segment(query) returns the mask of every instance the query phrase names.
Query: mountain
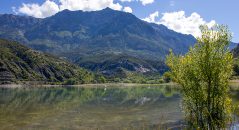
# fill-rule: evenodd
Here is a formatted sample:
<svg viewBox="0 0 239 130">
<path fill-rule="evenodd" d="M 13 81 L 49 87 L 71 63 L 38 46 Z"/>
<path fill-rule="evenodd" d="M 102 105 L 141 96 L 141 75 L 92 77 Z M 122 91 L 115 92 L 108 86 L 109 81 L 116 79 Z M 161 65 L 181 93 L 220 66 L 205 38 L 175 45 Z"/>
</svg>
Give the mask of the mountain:
<svg viewBox="0 0 239 130">
<path fill-rule="evenodd" d="M 131 72 L 144 73 L 154 73 L 152 72 L 159 73 L 163 74 L 162 73 L 168 70 L 167 66 L 163 63 L 165 62 L 150 60 L 148 60 L 136 58 L 132 56 L 121 54 L 100 54 L 96 56 L 87 56 L 82 58 L 75 61 L 73 62 L 83 67 L 96 72 L 100 72 L 107 76 L 111 76 L 118 75 L 116 74 L 120 72 L 123 74 L 120 76 L 123 76 L 125 71 Z"/>
<path fill-rule="evenodd" d="M 33 48 L 44 51 L 57 53 L 66 52 L 72 53 L 73 52 L 79 52 L 84 54 L 88 53 L 111 52 L 122 52 L 132 54 L 157 58 L 161 58 L 168 53 L 169 48 L 171 48 L 177 53 L 185 53 L 190 45 L 195 44 L 195 39 L 193 36 L 180 34 L 168 29 L 162 25 L 151 24 L 143 21 L 131 14 L 106 8 L 100 11 L 85 12 L 81 11 L 74 11 L 64 10 L 53 16 L 43 19 L 36 19 L 31 17 L 10 15 L 4 15 L 0 16 L 1 21 L 0 25 L 1 31 L 0 37 L 7 38 L 18 41 L 19 39 L 23 41 Z M 4 33 L 4 30 L 15 30 L 10 32 Z"/>
<path fill-rule="evenodd" d="M 34 81 L 54 83 L 67 83 L 68 80 L 75 80 L 72 82 L 79 83 L 88 83 L 99 82 L 101 77 L 99 75 L 98 77 L 92 73 L 85 70 L 75 65 L 69 63 L 63 60 L 41 52 L 33 50 L 18 43 L 1 39 L 0 40 L 0 83 L 19 82 L 30 81 Z"/>
<path fill-rule="evenodd" d="M 125 67 L 121 62 L 123 57 L 128 62 L 126 66 L 135 65 L 133 71 L 137 71 L 140 67 L 148 69 L 153 72 L 155 72 L 155 68 L 160 73 L 162 67 L 155 67 L 154 63 L 159 62 L 160 66 L 171 48 L 176 54 L 183 54 L 187 52 L 188 48 L 194 44 L 197 40 L 191 35 L 186 35 L 172 31 L 163 25 L 148 23 L 139 19 L 132 14 L 114 10 L 107 8 L 102 10 L 89 12 L 64 10 L 50 17 L 42 19 L 38 19 L 31 17 L 5 14 L 0 16 L 0 38 L 4 38 L 18 41 L 31 48 L 41 51 L 53 54 L 66 59 L 81 66 L 93 70 L 103 72 L 110 70 L 115 70 L 115 63 L 118 68 L 125 69 L 131 71 L 132 69 Z M 101 59 L 107 62 L 103 62 L 100 60 L 95 60 L 95 62 L 89 62 L 84 59 L 95 57 L 92 59 Z"/>
<path fill-rule="evenodd" d="M 26 16 L 21 16 L 10 14 L 3 14 L 1 15 L 0 16 L 0 37 L 2 38 L 9 39 L 21 42 L 22 43 L 26 43 L 29 41 L 25 38 L 24 34 L 26 31 L 26 29 L 39 23 L 40 19 L 35 18 Z"/>
<path fill-rule="evenodd" d="M 231 51 L 233 55 L 234 58 L 238 58 L 239 56 L 239 42 L 236 47 L 233 47 L 235 48 L 231 50 L 233 51 Z"/>
<path fill-rule="evenodd" d="M 239 43 L 231 42 L 229 46 L 229 48 L 231 51 L 236 48 L 239 44 Z"/>
<path fill-rule="evenodd" d="M 234 60 L 233 67 L 233 72 L 232 79 L 238 79 L 239 77 L 239 44 L 237 44 L 239 43 L 234 43 L 234 46 L 236 44 L 236 47 L 234 47 L 231 51 L 231 52 L 233 55 Z"/>
</svg>

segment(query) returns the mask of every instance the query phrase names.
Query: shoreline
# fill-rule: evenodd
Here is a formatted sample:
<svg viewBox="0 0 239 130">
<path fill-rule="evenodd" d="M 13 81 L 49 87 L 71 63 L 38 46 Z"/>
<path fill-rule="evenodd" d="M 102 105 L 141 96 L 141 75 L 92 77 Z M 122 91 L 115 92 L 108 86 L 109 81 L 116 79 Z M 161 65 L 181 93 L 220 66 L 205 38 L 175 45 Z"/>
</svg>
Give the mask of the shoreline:
<svg viewBox="0 0 239 130">
<path fill-rule="evenodd" d="M 95 84 L 86 84 L 70 85 L 58 85 L 42 84 L 37 85 L 35 84 L 4 84 L 0 85 L 0 88 L 48 88 L 52 87 L 50 88 L 66 87 L 87 87 L 91 88 L 100 87 L 119 87 L 119 86 L 123 88 L 123 87 L 127 87 L 144 86 L 157 86 L 172 85 L 176 85 L 176 83 L 170 82 L 170 83 L 154 84 L 148 84 L 132 83 L 111 83 Z"/>
<path fill-rule="evenodd" d="M 102 87 L 128 87 L 145 86 L 166 86 L 171 85 L 169 86 L 176 85 L 177 85 L 177 83 L 171 82 L 167 83 L 155 84 L 149 84 L 133 83 L 105 83 L 89 84 L 83 84 L 71 85 L 55 84 L 13 84 L 0 84 L 0 88 L 50 88 L 67 87 L 87 87 L 91 88 Z M 229 85 L 232 85 L 237 88 L 238 87 L 239 89 L 239 80 L 230 80 L 229 83 Z M 235 85 L 237 86 L 234 86 Z"/>
</svg>

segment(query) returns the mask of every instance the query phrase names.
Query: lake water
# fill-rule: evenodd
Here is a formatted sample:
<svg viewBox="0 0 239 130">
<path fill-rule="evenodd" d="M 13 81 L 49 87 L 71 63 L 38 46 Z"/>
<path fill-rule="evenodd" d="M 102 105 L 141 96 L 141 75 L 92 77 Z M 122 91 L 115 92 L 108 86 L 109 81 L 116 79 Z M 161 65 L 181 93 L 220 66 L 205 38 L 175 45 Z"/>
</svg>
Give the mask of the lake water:
<svg viewBox="0 0 239 130">
<path fill-rule="evenodd" d="M 177 126 L 183 119 L 183 114 L 180 107 L 180 103 L 181 99 L 179 90 L 176 87 L 160 85 L 162 86 L 154 86 L 146 85 L 148 86 L 115 87 L 117 86 L 85 87 L 68 87 L 46 88 L 0 88 L 0 129 L 9 130 L 55 130 L 123 130 L 156 129 L 164 129 Z M 235 102 L 239 101 L 239 94 L 236 90 L 232 95 Z"/>
</svg>

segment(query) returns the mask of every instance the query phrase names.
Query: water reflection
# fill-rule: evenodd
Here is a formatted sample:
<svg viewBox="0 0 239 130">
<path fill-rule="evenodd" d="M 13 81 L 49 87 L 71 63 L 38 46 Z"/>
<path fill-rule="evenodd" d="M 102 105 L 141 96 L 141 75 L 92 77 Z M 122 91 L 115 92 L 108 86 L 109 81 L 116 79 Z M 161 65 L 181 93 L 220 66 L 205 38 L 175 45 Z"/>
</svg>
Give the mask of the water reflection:
<svg viewBox="0 0 239 130">
<path fill-rule="evenodd" d="M 26 129 L 34 129 L 47 130 L 51 129 L 58 130 L 66 129 L 97 130 L 105 130 L 126 129 L 130 130 L 149 129 L 164 129 L 172 127 L 180 127 L 181 122 L 183 119 L 183 114 L 180 108 L 180 103 L 181 99 L 179 90 L 172 86 L 145 86 L 141 87 L 137 86 L 133 87 L 126 87 L 104 86 L 102 87 L 69 87 L 47 88 L 13 88 L 15 89 L 0 88 L 0 129 L 8 130 L 15 129 L 25 130 Z M 239 109 L 238 110 L 239 102 L 239 87 L 232 87 L 233 89 L 230 93 L 233 100 L 233 104 L 235 105 L 234 120 L 231 129 L 234 130 L 239 129 L 237 121 L 238 121 Z"/>
<path fill-rule="evenodd" d="M 178 90 L 168 86 L 139 87 L 98 87 L 94 88 L 74 87 L 50 88 L 18 88 L 12 89 L 0 88 L 0 123 L 1 129 L 77 129 L 100 129 L 104 130 L 121 129 L 137 129 L 150 128 L 168 127 L 164 124 L 175 122 L 183 118 L 180 108 L 180 94 Z"/>
</svg>

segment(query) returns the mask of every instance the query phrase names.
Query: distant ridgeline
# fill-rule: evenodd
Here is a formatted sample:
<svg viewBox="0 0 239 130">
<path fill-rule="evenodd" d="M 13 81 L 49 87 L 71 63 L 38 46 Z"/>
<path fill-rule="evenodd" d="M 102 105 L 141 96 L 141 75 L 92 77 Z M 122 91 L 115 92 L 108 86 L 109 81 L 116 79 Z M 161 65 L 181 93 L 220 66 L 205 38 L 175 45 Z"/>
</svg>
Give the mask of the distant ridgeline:
<svg viewBox="0 0 239 130">
<path fill-rule="evenodd" d="M 183 54 L 187 52 L 189 47 L 193 45 L 197 40 L 191 35 L 186 35 L 179 33 L 173 31 L 164 26 L 146 22 L 139 19 L 131 13 L 127 13 L 106 8 L 102 10 L 89 12 L 64 10 L 50 17 L 42 19 L 34 18 L 32 17 L 7 14 L 0 15 L 0 38 L 10 39 L 21 43 L 36 50 L 56 55 L 87 69 L 112 77 L 121 77 L 130 73 L 138 73 L 142 74 L 155 73 L 164 73 L 167 69 L 163 61 L 171 48 L 176 54 Z"/>
<path fill-rule="evenodd" d="M 16 82 L 14 83 L 25 82 L 36 82 L 60 84 L 74 84 L 69 82 L 74 82 L 79 84 L 84 83 L 94 83 L 103 82 L 101 77 L 94 74 L 75 65 L 73 65 L 65 61 L 38 51 L 35 51 L 17 43 L 5 40 L 0 39 L 0 84 L 9 83 Z"/>
</svg>

